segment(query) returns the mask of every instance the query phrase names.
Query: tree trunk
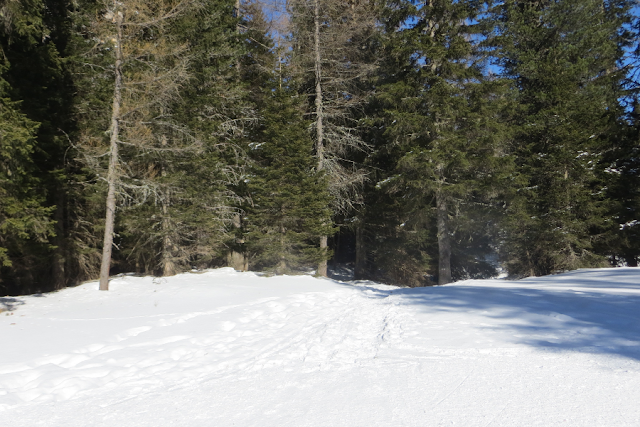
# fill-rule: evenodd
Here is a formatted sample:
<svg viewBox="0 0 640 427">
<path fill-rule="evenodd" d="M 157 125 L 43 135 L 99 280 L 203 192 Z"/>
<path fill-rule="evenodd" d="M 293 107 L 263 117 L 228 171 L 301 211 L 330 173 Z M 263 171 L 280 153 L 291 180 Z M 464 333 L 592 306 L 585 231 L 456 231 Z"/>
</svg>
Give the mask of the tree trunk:
<svg viewBox="0 0 640 427">
<path fill-rule="evenodd" d="M 227 258 L 228 267 L 229 266 L 233 268 L 237 271 L 248 271 L 248 260 L 246 256 L 241 252 L 239 252 L 234 249 L 232 249 Z M 233 227 L 236 229 L 240 229 L 242 226 L 242 222 L 240 214 L 235 214 L 233 218 Z M 235 241 L 236 244 L 240 244 L 244 243 L 244 240 L 240 238 L 236 238 Z"/>
<path fill-rule="evenodd" d="M 99 288 L 101 290 L 108 290 L 109 275 L 112 251 L 114 226 L 116 203 L 116 184 L 117 180 L 119 123 L 120 117 L 122 82 L 122 36 L 123 16 L 122 12 L 115 12 L 116 34 L 116 45 L 115 52 L 116 58 L 114 71 L 115 75 L 115 80 L 110 130 L 110 142 L 109 165 L 107 177 L 108 188 L 106 204 L 106 211 L 105 226 Z"/>
<path fill-rule="evenodd" d="M 172 276 L 176 274 L 175 264 L 173 261 L 173 250 L 174 244 L 171 238 L 171 226 L 169 210 L 170 202 L 170 192 L 167 190 L 162 200 L 162 211 L 163 215 L 162 224 L 163 235 L 162 254 L 162 264 L 163 276 Z"/>
<path fill-rule="evenodd" d="M 56 207 L 54 218 L 56 222 L 55 229 L 56 232 L 55 241 L 56 248 L 54 252 L 53 267 L 53 283 L 56 290 L 64 288 L 66 285 L 66 273 L 65 269 L 66 261 L 65 238 L 65 224 L 64 207 L 65 197 L 61 187 L 57 187 L 55 199 Z"/>
<path fill-rule="evenodd" d="M 314 33 L 314 46 L 315 78 L 315 92 L 316 96 L 315 100 L 316 114 L 316 153 L 318 160 L 318 170 L 322 170 L 324 167 L 324 139 L 323 116 L 323 97 L 321 80 L 322 78 L 322 71 L 320 45 L 320 4 L 319 0 L 315 0 L 314 19 L 315 30 Z"/>
<path fill-rule="evenodd" d="M 443 285 L 451 282 L 451 268 L 450 264 L 451 258 L 451 241 L 448 226 L 448 212 L 446 199 L 441 190 L 439 190 L 436 195 L 437 213 L 437 234 L 439 254 L 438 284 Z"/>
<path fill-rule="evenodd" d="M 318 171 L 323 170 L 324 166 L 324 139 L 323 116 L 323 97 L 321 80 L 322 76 L 320 45 L 320 0 L 315 0 L 314 3 L 314 41 L 315 85 L 316 99 L 315 97 L 316 115 L 316 153 L 318 161 Z M 328 246 L 328 236 L 320 236 L 320 248 L 324 258 L 319 263 L 317 271 L 317 275 L 326 277 L 328 273 L 326 254 Z"/>
<path fill-rule="evenodd" d="M 325 257 L 319 262 L 317 271 L 317 275 L 325 277 L 329 276 L 328 275 L 328 267 L 327 260 L 325 254 L 327 253 L 328 245 L 328 236 L 320 236 L 320 248 L 322 253 Z"/>
<path fill-rule="evenodd" d="M 171 191 L 167 184 L 163 187 L 162 202 L 162 228 L 163 236 L 161 262 L 163 276 L 172 276 L 176 274 L 176 268 L 173 259 L 173 253 L 174 243 L 171 236 L 171 221 L 169 209 L 171 202 Z M 161 144 L 164 149 L 168 144 L 166 135 L 161 136 Z M 161 167 L 161 175 L 164 179 L 168 175 L 164 163 Z"/>
<path fill-rule="evenodd" d="M 364 279 L 366 276 L 366 252 L 364 230 L 364 224 L 360 221 L 359 221 L 356 228 L 356 254 L 354 272 L 354 279 Z"/>
</svg>

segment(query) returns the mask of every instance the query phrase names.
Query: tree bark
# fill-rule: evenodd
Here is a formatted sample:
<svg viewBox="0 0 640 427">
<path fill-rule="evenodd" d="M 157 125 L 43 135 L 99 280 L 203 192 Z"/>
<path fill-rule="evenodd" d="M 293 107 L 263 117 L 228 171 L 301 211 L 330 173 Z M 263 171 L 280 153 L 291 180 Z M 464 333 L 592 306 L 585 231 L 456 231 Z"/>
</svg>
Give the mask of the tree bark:
<svg viewBox="0 0 640 427">
<path fill-rule="evenodd" d="M 364 224 L 360 220 L 356 227 L 356 254 L 354 270 L 354 279 L 364 279 L 366 275 L 366 251 L 364 231 Z"/>
<path fill-rule="evenodd" d="M 236 251 L 234 248 L 228 255 L 227 260 L 228 266 L 232 267 L 237 271 L 248 271 L 248 260 L 244 253 Z M 233 218 L 233 227 L 236 229 L 240 229 L 242 226 L 242 222 L 240 214 L 235 214 Z M 235 243 L 240 245 L 244 243 L 244 239 L 236 238 Z"/>
<path fill-rule="evenodd" d="M 451 268 L 450 264 L 451 258 L 451 241 L 448 226 L 448 208 L 446 199 L 441 190 L 439 190 L 436 195 L 437 215 L 437 234 L 439 254 L 438 283 L 440 286 L 451 282 Z"/>
<path fill-rule="evenodd" d="M 322 170 L 324 167 L 324 139 L 323 116 L 323 97 L 321 80 L 322 76 L 322 71 L 320 45 L 320 4 L 319 0 L 315 0 L 314 17 L 314 26 L 315 24 L 314 37 L 315 87 L 315 92 L 316 96 L 315 100 L 316 114 L 316 153 L 318 160 L 318 170 Z"/>
<path fill-rule="evenodd" d="M 54 218 L 56 222 L 55 229 L 56 232 L 55 241 L 56 248 L 54 252 L 53 267 L 53 277 L 54 289 L 58 290 L 64 288 L 66 285 L 66 272 L 65 268 L 66 262 L 65 233 L 65 225 L 64 206 L 65 200 L 64 193 L 59 186 L 55 198 L 56 208 Z"/>
<path fill-rule="evenodd" d="M 116 203 L 116 185 L 118 177 L 118 145 L 122 84 L 122 38 L 123 15 L 121 11 L 115 12 L 116 36 L 116 44 L 115 53 L 116 57 L 114 70 L 115 76 L 115 80 L 110 131 L 110 142 L 109 165 L 107 177 L 108 188 L 106 204 L 106 212 L 102 259 L 101 264 L 99 290 L 109 290 L 109 275 L 112 251 L 115 215 Z"/>
<path fill-rule="evenodd" d="M 170 191 L 167 189 L 162 200 L 162 211 L 163 215 L 162 222 L 163 237 L 162 252 L 162 264 L 163 276 L 172 276 L 176 274 L 176 268 L 173 259 L 173 250 L 174 244 L 171 238 L 171 226 L 169 209 L 170 203 Z"/>
<path fill-rule="evenodd" d="M 161 262 L 162 266 L 162 276 L 172 276 L 176 274 L 176 268 L 173 259 L 173 253 L 174 243 L 171 236 L 171 219 L 169 210 L 171 202 L 171 191 L 168 185 L 165 184 L 163 190 L 161 204 L 162 202 L 162 232 L 163 234 Z M 168 144 L 166 135 L 161 136 L 161 145 L 166 148 Z M 164 179 L 168 175 L 164 163 L 161 167 L 161 175 Z"/>
<path fill-rule="evenodd" d="M 320 0 L 314 0 L 314 46 L 315 78 L 315 92 L 316 96 L 315 100 L 316 114 L 316 154 L 318 161 L 318 171 L 323 170 L 324 166 L 324 139 L 323 116 L 323 97 L 321 80 L 322 76 L 320 45 Z M 317 275 L 327 277 L 328 273 L 326 254 L 328 246 L 328 236 L 320 236 L 320 248 L 324 258 L 318 263 Z"/>
</svg>

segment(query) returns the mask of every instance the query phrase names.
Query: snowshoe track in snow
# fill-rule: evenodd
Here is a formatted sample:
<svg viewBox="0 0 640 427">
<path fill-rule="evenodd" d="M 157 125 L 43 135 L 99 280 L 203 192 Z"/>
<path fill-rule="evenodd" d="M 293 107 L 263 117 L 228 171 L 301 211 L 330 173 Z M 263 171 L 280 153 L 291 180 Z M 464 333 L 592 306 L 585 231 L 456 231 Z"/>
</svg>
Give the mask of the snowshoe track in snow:
<svg viewBox="0 0 640 427">
<path fill-rule="evenodd" d="M 104 388 L 131 387 L 131 393 L 150 392 L 159 387 L 230 375 L 241 376 L 245 373 L 281 366 L 304 371 L 339 369 L 374 359 L 380 348 L 402 333 L 394 321 L 394 308 L 388 299 L 390 292 L 341 290 L 328 293 L 312 292 L 281 298 L 267 298 L 243 304 L 220 307 L 209 311 L 165 316 L 148 324 L 126 329 L 112 336 L 108 343 L 94 343 L 75 350 L 71 353 L 48 356 L 29 362 L 4 367 L 0 372 L 0 411 L 25 402 L 63 401 L 85 391 Z M 210 333 L 194 336 L 188 331 L 208 329 Z"/>
</svg>

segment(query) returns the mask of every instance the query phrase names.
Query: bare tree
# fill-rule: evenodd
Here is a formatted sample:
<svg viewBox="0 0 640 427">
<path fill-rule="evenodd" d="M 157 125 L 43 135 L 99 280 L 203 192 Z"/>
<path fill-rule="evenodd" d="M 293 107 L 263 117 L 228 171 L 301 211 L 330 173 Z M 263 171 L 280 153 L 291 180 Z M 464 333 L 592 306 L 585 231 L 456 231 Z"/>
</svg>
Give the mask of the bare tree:
<svg viewBox="0 0 640 427">
<path fill-rule="evenodd" d="M 309 114 L 313 119 L 312 130 L 315 140 L 315 149 L 318 162 L 317 167 L 328 175 L 329 189 L 333 199 L 333 209 L 337 212 L 346 212 L 358 202 L 358 191 L 366 178 L 366 173 L 352 159 L 352 153 L 360 151 L 367 151 L 369 147 L 358 132 L 359 111 L 367 97 L 366 81 L 376 69 L 378 61 L 370 55 L 370 44 L 375 34 L 376 19 L 374 2 L 367 0 L 291 0 L 288 5 L 291 18 L 292 65 L 302 82 L 302 89 L 310 96 Z M 327 264 L 324 260 L 318 267 L 318 275 L 327 276 Z M 320 238 L 320 249 L 327 250 L 327 235 Z"/>
<path fill-rule="evenodd" d="M 170 102 L 178 96 L 180 87 L 188 78 L 187 67 L 188 61 L 187 46 L 173 43 L 162 36 L 172 21 L 190 9 L 197 7 L 195 0 L 170 0 L 159 2 L 152 0 L 105 0 L 103 12 L 95 21 L 93 31 L 97 40 L 96 51 L 103 55 L 110 54 L 114 78 L 110 125 L 108 131 L 109 138 L 107 182 L 106 213 L 100 276 L 100 290 L 107 290 L 113 243 L 117 195 L 126 188 L 147 194 L 156 190 L 148 182 L 127 183 L 122 179 L 130 172 L 121 156 L 121 147 L 151 148 L 157 134 L 153 130 L 157 110 L 169 106 Z"/>
</svg>

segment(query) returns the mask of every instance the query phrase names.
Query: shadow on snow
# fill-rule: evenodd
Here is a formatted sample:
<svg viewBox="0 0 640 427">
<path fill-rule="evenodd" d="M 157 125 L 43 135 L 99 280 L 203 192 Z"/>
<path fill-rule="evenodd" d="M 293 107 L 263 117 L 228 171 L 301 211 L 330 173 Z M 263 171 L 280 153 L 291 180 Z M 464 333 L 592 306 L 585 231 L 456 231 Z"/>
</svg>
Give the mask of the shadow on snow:
<svg viewBox="0 0 640 427">
<path fill-rule="evenodd" d="M 427 288 L 404 288 L 385 291 L 364 286 L 379 298 L 384 298 L 392 294 L 400 298 L 400 304 L 420 305 L 426 313 L 463 312 L 478 320 L 477 328 L 505 331 L 512 342 L 544 349 L 610 354 L 640 360 L 640 269 L 621 269 L 581 270 L 559 275 L 525 279 L 518 281 L 463 282 L 446 286 Z"/>
</svg>

